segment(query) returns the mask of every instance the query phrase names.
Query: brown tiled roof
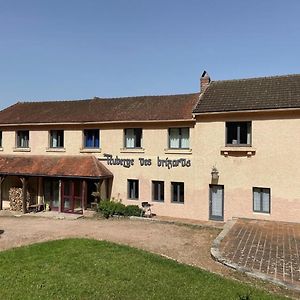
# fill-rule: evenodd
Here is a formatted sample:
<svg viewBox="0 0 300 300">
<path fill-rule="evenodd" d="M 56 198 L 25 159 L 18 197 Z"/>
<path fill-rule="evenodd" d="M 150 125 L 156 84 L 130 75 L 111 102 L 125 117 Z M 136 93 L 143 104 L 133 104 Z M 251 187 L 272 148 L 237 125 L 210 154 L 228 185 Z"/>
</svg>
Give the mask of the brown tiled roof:
<svg viewBox="0 0 300 300">
<path fill-rule="evenodd" d="M 137 97 L 115 98 L 105 99 L 97 98 L 86 100 L 64 101 L 36 102 L 19 102 L 5 109 L 0 112 L 0 124 L 44 123 L 101 122 L 136 121 L 161 120 L 177 120 L 192 119 L 192 111 L 196 104 L 199 98 L 199 93 L 190 94 L 159 96 L 147 96 Z"/>
<path fill-rule="evenodd" d="M 111 172 L 99 161 L 93 156 L 52 156 L 48 155 L 46 156 L 30 155 L 32 156 L 24 155 L 0 155 L 0 175 L 12 175 L 35 176 L 64 177 L 96 178 L 109 177 L 113 176 Z"/>
<path fill-rule="evenodd" d="M 296 108 L 300 108 L 300 75 L 287 75 L 285 76 L 277 76 L 269 77 L 234 80 L 215 81 L 211 82 L 209 86 L 202 95 L 199 102 L 194 110 L 195 113 L 220 112 L 254 110 L 275 109 Z"/>
</svg>

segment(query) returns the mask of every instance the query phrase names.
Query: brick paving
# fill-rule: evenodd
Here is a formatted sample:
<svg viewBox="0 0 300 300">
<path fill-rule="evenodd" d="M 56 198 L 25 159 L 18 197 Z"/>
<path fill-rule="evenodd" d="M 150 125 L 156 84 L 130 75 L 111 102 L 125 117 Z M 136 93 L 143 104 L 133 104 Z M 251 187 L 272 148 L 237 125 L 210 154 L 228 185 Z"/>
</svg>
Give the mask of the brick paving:
<svg viewBox="0 0 300 300">
<path fill-rule="evenodd" d="M 292 223 L 250 220 L 239 219 L 231 229 L 221 243 L 220 248 L 221 254 L 226 260 L 245 268 L 263 273 L 276 279 L 288 284 L 292 284 L 300 287 L 300 224 Z"/>
</svg>

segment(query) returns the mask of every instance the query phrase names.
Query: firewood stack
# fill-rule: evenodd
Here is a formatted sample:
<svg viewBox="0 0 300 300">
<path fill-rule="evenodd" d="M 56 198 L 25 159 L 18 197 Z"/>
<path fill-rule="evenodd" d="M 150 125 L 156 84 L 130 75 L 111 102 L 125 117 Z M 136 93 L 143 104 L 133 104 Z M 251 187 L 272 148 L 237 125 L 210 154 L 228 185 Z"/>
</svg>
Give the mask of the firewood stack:
<svg viewBox="0 0 300 300">
<path fill-rule="evenodd" d="M 20 188 L 13 187 L 9 189 L 9 196 L 10 206 L 10 210 L 15 211 L 22 211 L 23 193 L 22 188 Z M 30 203 L 30 195 L 28 191 L 27 194 L 27 202 L 26 206 L 28 207 Z"/>
</svg>

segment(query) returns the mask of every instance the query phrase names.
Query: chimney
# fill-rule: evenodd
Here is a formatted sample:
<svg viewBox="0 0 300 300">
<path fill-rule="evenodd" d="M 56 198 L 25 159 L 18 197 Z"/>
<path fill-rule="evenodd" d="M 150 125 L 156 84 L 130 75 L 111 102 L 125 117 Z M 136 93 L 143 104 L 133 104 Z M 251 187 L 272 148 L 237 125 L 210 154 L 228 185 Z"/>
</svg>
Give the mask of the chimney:
<svg viewBox="0 0 300 300">
<path fill-rule="evenodd" d="M 205 91 L 205 90 L 209 85 L 211 81 L 209 74 L 205 71 L 204 71 L 201 76 L 200 81 L 200 91 L 201 93 Z"/>
</svg>

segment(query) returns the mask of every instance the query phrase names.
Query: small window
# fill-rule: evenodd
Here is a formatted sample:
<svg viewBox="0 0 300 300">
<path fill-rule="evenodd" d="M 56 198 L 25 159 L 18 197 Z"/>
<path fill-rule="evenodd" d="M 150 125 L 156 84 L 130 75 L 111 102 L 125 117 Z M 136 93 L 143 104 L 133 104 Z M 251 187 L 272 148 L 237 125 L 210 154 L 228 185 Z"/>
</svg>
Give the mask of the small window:
<svg viewBox="0 0 300 300">
<path fill-rule="evenodd" d="M 84 130 L 84 148 L 98 148 L 100 147 L 99 130 L 97 129 L 86 129 L 88 130 Z"/>
<path fill-rule="evenodd" d="M 169 148 L 172 149 L 189 149 L 189 128 L 169 128 Z"/>
<path fill-rule="evenodd" d="M 125 138 L 125 148 L 141 148 L 142 144 L 142 129 L 140 128 L 128 128 L 124 130 Z"/>
<path fill-rule="evenodd" d="M 17 131 L 17 135 L 16 146 L 18 148 L 29 148 L 29 131 Z"/>
<path fill-rule="evenodd" d="M 159 201 L 163 202 L 164 200 L 164 182 L 162 181 L 152 181 L 152 197 L 153 201 Z"/>
<path fill-rule="evenodd" d="M 0 131 L 0 148 L 2 148 L 2 131 Z"/>
<path fill-rule="evenodd" d="M 172 202 L 180 203 L 184 203 L 184 183 L 182 182 L 171 182 L 171 198 Z"/>
<path fill-rule="evenodd" d="M 50 148 L 63 148 L 64 146 L 64 131 L 62 130 L 51 130 L 50 133 Z"/>
<path fill-rule="evenodd" d="M 127 184 L 128 182 L 128 199 L 133 199 L 137 200 L 139 197 L 139 181 L 137 180 L 132 179 L 128 179 Z"/>
<path fill-rule="evenodd" d="M 226 145 L 229 146 L 250 146 L 251 144 L 251 122 L 226 122 Z"/>
<path fill-rule="evenodd" d="M 266 213 L 270 213 L 270 189 L 268 188 L 262 188 L 254 187 L 253 190 L 253 211 L 256 212 Z"/>
</svg>

